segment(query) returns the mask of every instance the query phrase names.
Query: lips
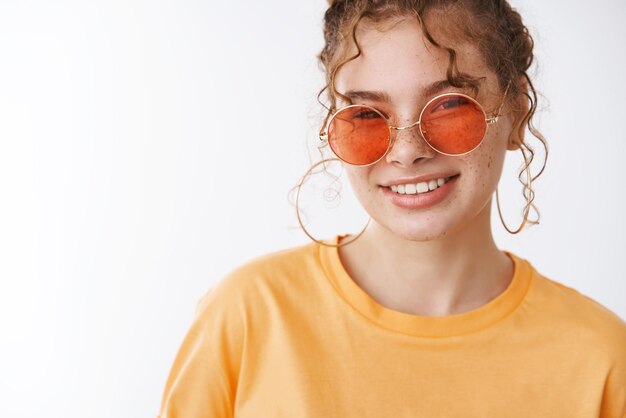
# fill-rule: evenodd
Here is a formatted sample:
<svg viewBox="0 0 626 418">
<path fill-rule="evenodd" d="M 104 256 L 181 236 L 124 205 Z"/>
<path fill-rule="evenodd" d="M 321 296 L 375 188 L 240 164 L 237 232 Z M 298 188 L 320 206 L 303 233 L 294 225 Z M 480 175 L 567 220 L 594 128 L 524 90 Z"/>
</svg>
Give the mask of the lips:
<svg viewBox="0 0 626 418">
<path fill-rule="evenodd" d="M 381 187 L 384 196 L 391 204 L 404 209 L 422 209 L 436 205 L 445 200 L 456 187 L 457 183 L 457 179 L 461 176 L 457 174 L 452 176 L 449 181 L 446 182 L 442 185 L 426 192 L 411 194 L 403 194 L 393 191 L 391 187 Z M 402 185 L 394 186 L 392 187 L 401 189 Z"/>
</svg>

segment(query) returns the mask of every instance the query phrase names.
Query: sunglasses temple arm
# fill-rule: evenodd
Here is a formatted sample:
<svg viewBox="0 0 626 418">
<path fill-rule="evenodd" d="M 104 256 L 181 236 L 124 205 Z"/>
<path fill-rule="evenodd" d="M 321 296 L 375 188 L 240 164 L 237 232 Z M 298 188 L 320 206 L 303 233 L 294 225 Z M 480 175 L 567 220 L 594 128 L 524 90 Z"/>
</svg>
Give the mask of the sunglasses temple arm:
<svg viewBox="0 0 626 418">
<path fill-rule="evenodd" d="M 502 101 L 497 111 L 495 119 L 496 119 L 500 116 L 503 105 L 504 106 L 507 94 L 509 90 L 511 83 L 510 81 L 509 81 L 505 90 L 504 93 Z"/>
</svg>

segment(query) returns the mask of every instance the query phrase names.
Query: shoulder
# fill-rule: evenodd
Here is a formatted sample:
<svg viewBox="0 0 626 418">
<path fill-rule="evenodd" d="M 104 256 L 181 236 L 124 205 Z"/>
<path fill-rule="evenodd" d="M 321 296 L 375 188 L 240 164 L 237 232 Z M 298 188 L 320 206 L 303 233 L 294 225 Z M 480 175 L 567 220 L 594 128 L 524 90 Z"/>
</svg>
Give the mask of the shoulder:
<svg viewBox="0 0 626 418">
<path fill-rule="evenodd" d="M 571 338 L 581 344 L 586 342 L 603 350 L 611 357 L 621 362 L 626 369 L 626 322 L 620 316 L 589 296 L 559 281 L 547 277 L 539 273 L 533 267 L 532 272 L 533 278 L 528 302 L 535 305 L 544 315 L 544 319 L 556 327 L 554 332 Z"/>
<path fill-rule="evenodd" d="M 588 367 L 592 368 L 601 376 L 602 392 L 602 409 L 601 416 L 623 416 L 626 406 L 626 347 L 626 322 L 615 313 L 597 301 L 575 289 L 560 282 L 537 274 L 534 281 L 536 293 L 543 297 L 536 300 L 545 302 L 551 315 L 547 318 L 553 337 L 560 340 L 563 346 L 568 352 L 561 355 L 575 356 Z"/>
<path fill-rule="evenodd" d="M 309 243 L 260 255 L 250 259 L 228 272 L 225 276 L 219 279 L 202 297 L 199 301 L 199 310 L 209 305 L 226 305 L 232 308 L 238 306 L 242 308 L 257 305 L 261 300 L 287 292 L 295 287 L 307 285 L 307 278 L 316 271 L 320 270 L 318 248 L 314 243 Z"/>
<path fill-rule="evenodd" d="M 301 272 L 314 267 L 319 263 L 318 247 L 313 243 L 301 245 L 264 254 L 250 259 L 231 271 L 221 282 L 233 282 L 248 281 L 252 277 L 264 277 L 268 278 L 277 276 L 285 273 L 290 274 Z"/>
</svg>

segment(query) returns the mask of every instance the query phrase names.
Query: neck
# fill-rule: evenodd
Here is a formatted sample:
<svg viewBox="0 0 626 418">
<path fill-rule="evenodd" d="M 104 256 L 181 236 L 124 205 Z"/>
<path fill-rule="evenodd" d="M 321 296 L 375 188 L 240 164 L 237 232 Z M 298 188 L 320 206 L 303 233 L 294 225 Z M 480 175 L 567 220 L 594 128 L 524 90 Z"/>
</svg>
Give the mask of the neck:
<svg viewBox="0 0 626 418">
<path fill-rule="evenodd" d="M 459 313 L 480 307 L 504 291 L 510 282 L 513 272 L 513 262 L 495 246 L 490 224 L 490 203 L 480 214 L 464 228 L 442 238 L 428 241 L 410 241 L 374 222 L 357 241 L 339 249 L 342 262 L 355 282 L 376 300 L 389 308 L 418 315 L 439 316 Z"/>
</svg>

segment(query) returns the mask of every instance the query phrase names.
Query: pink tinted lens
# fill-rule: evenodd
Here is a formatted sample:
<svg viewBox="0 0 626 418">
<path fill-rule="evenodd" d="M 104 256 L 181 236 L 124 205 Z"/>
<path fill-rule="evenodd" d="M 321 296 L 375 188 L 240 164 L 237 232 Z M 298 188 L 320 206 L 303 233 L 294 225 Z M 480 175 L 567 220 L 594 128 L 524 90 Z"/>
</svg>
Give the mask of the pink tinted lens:
<svg viewBox="0 0 626 418">
<path fill-rule="evenodd" d="M 351 164 L 360 165 L 366 165 L 375 162 L 383 156 L 389 147 L 389 127 L 385 118 L 373 108 L 358 105 L 345 108 L 334 115 L 328 129 L 328 140 L 332 150 L 341 159 Z"/>
<path fill-rule="evenodd" d="M 479 145 L 484 137 L 486 130 L 485 114 L 479 104 L 470 98 L 465 96 L 452 94 L 441 97 L 428 104 L 422 113 L 421 125 L 422 135 L 434 149 L 447 154 L 464 154 L 471 151 Z"/>
</svg>

